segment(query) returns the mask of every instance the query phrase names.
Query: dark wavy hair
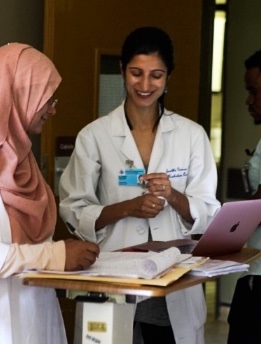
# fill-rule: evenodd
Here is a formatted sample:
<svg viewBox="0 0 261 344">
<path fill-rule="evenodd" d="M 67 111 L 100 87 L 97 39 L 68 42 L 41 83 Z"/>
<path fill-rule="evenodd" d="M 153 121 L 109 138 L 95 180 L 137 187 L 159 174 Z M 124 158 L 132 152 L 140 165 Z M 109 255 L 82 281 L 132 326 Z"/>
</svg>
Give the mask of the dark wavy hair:
<svg viewBox="0 0 261 344">
<path fill-rule="evenodd" d="M 153 27 L 140 27 L 131 32 L 126 38 L 123 44 L 121 52 L 120 60 L 122 65 L 122 69 L 125 74 L 127 65 L 131 60 L 134 56 L 142 54 L 147 55 L 154 53 L 158 53 L 161 58 L 167 69 L 167 75 L 170 75 L 174 68 L 174 48 L 171 40 L 168 34 L 159 28 Z M 160 108 L 160 114 L 159 121 L 164 111 L 164 101 L 165 93 L 163 93 L 158 100 Z"/>
<path fill-rule="evenodd" d="M 257 67 L 261 69 L 261 50 L 259 50 L 245 60 L 244 64 L 246 69 L 250 69 L 255 68 Z"/>
</svg>

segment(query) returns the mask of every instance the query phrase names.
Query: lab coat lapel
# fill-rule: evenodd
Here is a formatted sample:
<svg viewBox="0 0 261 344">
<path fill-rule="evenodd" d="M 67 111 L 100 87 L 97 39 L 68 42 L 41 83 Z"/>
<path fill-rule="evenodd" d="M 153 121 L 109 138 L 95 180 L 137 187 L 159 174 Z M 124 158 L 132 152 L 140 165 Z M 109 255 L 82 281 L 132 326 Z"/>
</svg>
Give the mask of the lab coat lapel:
<svg viewBox="0 0 261 344">
<path fill-rule="evenodd" d="M 116 114 L 115 121 L 112 126 L 114 136 L 122 136 L 123 142 L 121 149 L 122 153 L 126 156 L 126 160 L 134 161 L 134 167 L 139 168 L 144 165 L 143 163 L 135 142 L 130 130 L 129 129 L 125 119 L 124 113 L 123 102 L 117 110 L 117 114 Z M 169 131 L 174 130 L 175 126 L 170 116 L 170 112 L 166 111 L 167 116 L 163 115 L 160 121 L 155 140 L 148 169 L 149 173 L 157 171 L 157 168 L 164 153 L 164 135 Z M 116 120 L 119 115 L 121 117 L 121 121 Z"/>
<path fill-rule="evenodd" d="M 126 161 L 128 160 L 133 161 L 133 167 L 138 168 L 139 168 L 143 167 L 143 163 L 140 155 L 133 137 L 130 131 L 129 131 L 126 136 L 123 142 L 121 149 L 122 153 L 126 156 Z"/>
<path fill-rule="evenodd" d="M 163 155 L 166 149 L 169 149 L 169 147 L 164 147 L 164 139 L 165 135 L 168 135 L 168 132 L 174 130 L 175 126 L 172 120 L 169 112 L 165 110 L 165 111 L 167 115 L 163 115 L 159 123 L 152 151 L 149 165 L 148 170 L 149 173 L 154 173 L 152 172 L 158 171 L 158 167 L 162 158 Z M 159 172 L 163 172 L 165 171 L 161 171 Z"/>
<path fill-rule="evenodd" d="M 151 155 L 148 169 L 148 173 L 152 173 L 158 170 L 157 169 L 157 168 L 163 155 L 164 150 L 163 137 L 161 130 L 161 128 L 159 127 L 156 135 L 152 151 Z"/>
<path fill-rule="evenodd" d="M 121 106 L 118 107 L 112 120 L 112 135 L 116 137 L 120 137 L 122 138 L 122 142 L 121 151 L 124 155 L 126 157 L 126 161 L 133 161 L 134 164 L 133 167 L 139 168 L 143 167 L 143 163 L 138 150 L 136 144 L 129 128 L 125 119 L 123 104 L 122 102 Z M 119 120 L 120 117 L 120 122 Z"/>
<path fill-rule="evenodd" d="M 175 130 L 175 125 L 170 115 L 172 114 L 172 113 L 166 110 L 165 111 L 160 121 L 154 143 L 152 151 L 149 165 L 148 169 L 148 173 L 152 173 L 156 171 L 158 172 L 158 167 L 165 151 L 165 150 L 169 149 L 169 147 L 165 147 L 164 144 L 164 138 L 166 134 L 167 136 L 169 131 Z M 164 172 L 165 171 L 160 171 L 160 172 Z"/>
</svg>

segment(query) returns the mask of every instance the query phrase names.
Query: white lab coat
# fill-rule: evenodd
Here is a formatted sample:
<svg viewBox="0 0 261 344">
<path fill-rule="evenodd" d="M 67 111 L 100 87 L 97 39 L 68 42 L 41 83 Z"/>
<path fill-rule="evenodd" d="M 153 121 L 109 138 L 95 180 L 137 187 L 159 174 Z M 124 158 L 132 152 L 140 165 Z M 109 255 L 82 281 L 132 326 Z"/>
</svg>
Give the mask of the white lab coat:
<svg viewBox="0 0 261 344">
<path fill-rule="evenodd" d="M 54 290 L 47 288 L 30 287 L 22 284 L 22 279 L 17 276 L 12 276 L 5 278 L 0 278 L 0 343 L 7 344 L 66 344 L 67 342 L 64 326 L 59 304 Z M 4 264 L 10 248 L 11 234 L 9 219 L 0 195 L 0 277 L 1 275 L 1 269 Z"/>
<path fill-rule="evenodd" d="M 144 168 L 143 163 L 132 135 L 125 118 L 123 104 L 122 104 L 108 115 L 100 118 L 83 128 L 78 135 L 75 148 L 69 163 L 60 180 L 60 213 L 65 222 L 69 223 L 71 232 L 83 239 L 99 243 L 102 250 L 110 251 L 142 243 L 147 241 L 150 228 L 153 240 L 170 240 L 187 237 L 192 234 L 204 232 L 209 222 L 220 206 L 215 197 L 217 178 L 216 168 L 208 138 L 202 127 L 196 123 L 190 120 L 166 110 L 160 121 L 157 132 L 147 172 L 166 172 L 169 176 L 172 186 L 179 191 L 187 195 L 189 201 L 191 214 L 195 221 L 193 226 L 186 223 L 172 207 L 167 204 L 162 212 L 152 219 L 127 218 L 105 227 L 95 232 L 95 221 L 99 216 L 104 206 L 136 197 L 142 194 L 143 190 L 140 186 L 118 186 L 118 175 L 127 168 L 129 161 L 133 162 L 133 168 Z M 205 321 L 206 311 L 202 286 L 197 286 L 171 294 L 167 298 L 167 305 L 177 344 L 202 344 L 204 341 L 202 336 L 202 327 Z M 197 341 L 197 333 L 198 329 L 201 334 Z"/>
</svg>

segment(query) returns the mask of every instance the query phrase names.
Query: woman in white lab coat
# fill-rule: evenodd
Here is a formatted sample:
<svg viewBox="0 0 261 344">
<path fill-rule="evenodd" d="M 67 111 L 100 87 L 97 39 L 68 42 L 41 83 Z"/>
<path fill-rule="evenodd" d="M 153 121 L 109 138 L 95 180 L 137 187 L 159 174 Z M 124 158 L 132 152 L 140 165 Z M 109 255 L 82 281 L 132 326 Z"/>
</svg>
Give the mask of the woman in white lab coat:
<svg viewBox="0 0 261 344">
<path fill-rule="evenodd" d="M 23 285 L 22 279 L 15 274 L 27 269 L 76 270 L 90 266 L 95 260 L 99 250 L 97 244 L 84 242 L 77 240 L 52 242 L 52 237 L 55 228 L 57 211 L 53 194 L 40 172 L 31 150 L 31 141 L 28 134 L 39 134 L 45 121 L 56 113 L 55 106 L 57 101 L 53 100 L 53 95 L 60 83 L 61 78 L 54 65 L 45 55 L 28 45 L 17 43 L 13 43 L 0 47 L 0 202 L 0 342 L 4 344 L 66 344 L 67 340 L 62 317 L 55 291 L 49 288 L 37 288 Z"/>
<path fill-rule="evenodd" d="M 103 251 L 110 251 L 152 240 L 170 240 L 189 237 L 193 234 L 202 233 L 220 205 L 215 196 L 217 179 L 216 168 L 208 138 L 202 127 L 194 122 L 164 108 L 164 98 L 166 85 L 174 66 L 172 42 L 166 33 L 156 28 L 147 27 L 137 29 L 126 38 L 122 50 L 120 63 L 126 90 L 126 99 L 119 107 L 106 116 L 100 118 L 83 128 L 77 137 L 75 149 L 68 165 L 61 178 L 60 189 L 60 213 L 70 231 L 82 239 L 97 242 Z M 135 319 L 141 329 L 144 343 L 152 344 L 162 342 L 170 344 L 204 344 L 204 324 L 206 316 L 205 302 L 201 284 L 169 295 L 165 298 L 147 300 L 138 304 Z"/>
</svg>

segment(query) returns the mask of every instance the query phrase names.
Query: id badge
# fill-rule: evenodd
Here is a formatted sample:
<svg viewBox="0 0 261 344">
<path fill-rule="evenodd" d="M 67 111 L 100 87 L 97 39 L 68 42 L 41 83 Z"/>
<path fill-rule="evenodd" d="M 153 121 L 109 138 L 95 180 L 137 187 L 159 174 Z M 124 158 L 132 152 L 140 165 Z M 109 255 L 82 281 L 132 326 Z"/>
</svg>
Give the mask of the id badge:
<svg viewBox="0 0 261 344">
<path fill-rule="evenodd" d="M 124 186 L 139 186 L 143 183 L 140 181 L 140 177 L 145 174 L 145 170 L 143 169 L 134 168 L 131 168 L 127 169 L 120 171 L 118 178 L 118 184 Z"/>
</svg>

